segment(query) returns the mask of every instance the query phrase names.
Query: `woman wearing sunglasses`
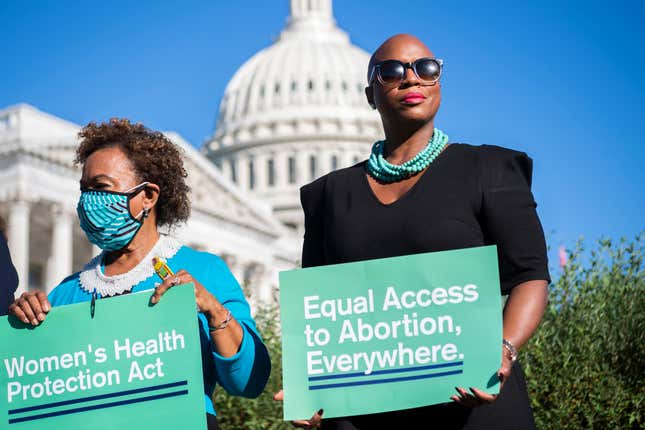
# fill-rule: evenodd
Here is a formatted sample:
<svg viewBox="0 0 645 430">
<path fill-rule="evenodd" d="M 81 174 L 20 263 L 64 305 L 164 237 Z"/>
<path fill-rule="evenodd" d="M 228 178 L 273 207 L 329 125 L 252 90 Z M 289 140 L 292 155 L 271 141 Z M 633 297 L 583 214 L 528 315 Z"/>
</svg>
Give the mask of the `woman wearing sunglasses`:
<svg viewBox="0 0 645 430">
<path fill-rule="evenodd" d="M 499 396 L 490 395 L 475 388 L 456 387 L 455 393 L 444 404 L 409 410 L 339 419 L 322 420 L 319 412 L 310 420 L 293 423 L 304 428 L 349 429 L 399 428 L 476 429 L 535 428 L 521 368 L 516 360 L 518 350 L 529 338 L 540 322 L 546 303 L 549 278 L 544 237 L 531 191 L 531 160 L 526 154 L 494 146 L 474 146 L 449 142 L 447 135 L 436 126 L 435 119 L 441 100 L 440 80 L 443 65 L 421 41 L 411 35 L 398 35 L 387 40 L 372 56 L 368 69 L 367 101 L 381 116 L 386 139 L 375 143 L 368 160 L 349 168 L 333 172 L 302 188 L 301 198 L 305 216 L 305 233 L 302 262 L 306 267 L 494 244 L 498 246 L 501 293 L 508 296 L 503 316 L 503 342 L 499 347 L 501 361 L 498 373 L 502 386 Z"/>
<path fill-rule="evenodd" d="M 259 335 L 248 304 L 239 285 L 221 258 L 209 253 L 193 250 L 170 236 L 159 233 L 159 227 L 172 228 L 188 219 L 190 211 L 189 191 L 181 152 L 168 138 L 139 124 L 132 124 L 126 119 L 113 119 L 109 123 L 89 124 L 80 132 L 81 142 L 76 151 L 76 162 L 82 165 L 81 194 L 77 208 L 81 226 L 90 242 L 104 250 L 80 271 L 67 277 L 47 297 L 42 291 L 25 293 L 11 305 L 9 312 L 27 324 L 37 327 L 56 306 L 108 298 L 125 294 L 150 291 L 152 305 L 164 299 L 163 294 L 174 286 L 191 282 L 195 285 L 196 313 L 200 334 L 201 355 L 194 358 L 202 363 L 206 417 L 209 430 L 218 429 L 212 398 L 217 383 L 234 396 L 256 397 L 262 392 L 270 372 L 270 359 L 266 348 Z M 159 283 L 153 264 L 154 257 L 162 257 L 174 273 Z M 128 315 L 113 315 L 114 318 L 127 319 Z"/>
</svg>

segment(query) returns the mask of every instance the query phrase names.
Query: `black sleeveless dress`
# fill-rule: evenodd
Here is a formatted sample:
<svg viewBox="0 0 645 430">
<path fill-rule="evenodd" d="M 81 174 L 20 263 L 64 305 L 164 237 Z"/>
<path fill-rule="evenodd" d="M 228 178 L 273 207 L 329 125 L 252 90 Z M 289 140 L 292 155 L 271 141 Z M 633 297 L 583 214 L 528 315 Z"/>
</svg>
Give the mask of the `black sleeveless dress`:
<svg viewBox="0 0 645 430">
<path fill-rule="evenodd" d="M 302 260 L 303 267 L 307 267 L 496 244 L 498 248 L 501 294 L 508 294 L 514 286 L 529 280 L 549 280 L 545 241 L 531 190 L 532 161 L 526 154 L 494 146 L 474 146 L 463 144 L 451 144 L 436 159 L 412 188 L 395 202 L 385 205 L 376 198 L 367 181 L 365 162 L 333 172 L 301 188 L 301 200 L 305 215 L 305 232 Z M 334 419 L 323 419 L 323 429 L 429 428 L 446 429 L 523 429 L 535 427 L 521 367 L 515 362 L 511 375 L 494 403 L 471 409 L 455 403 L 449 403 L 401 411 Z"/>
</svg>

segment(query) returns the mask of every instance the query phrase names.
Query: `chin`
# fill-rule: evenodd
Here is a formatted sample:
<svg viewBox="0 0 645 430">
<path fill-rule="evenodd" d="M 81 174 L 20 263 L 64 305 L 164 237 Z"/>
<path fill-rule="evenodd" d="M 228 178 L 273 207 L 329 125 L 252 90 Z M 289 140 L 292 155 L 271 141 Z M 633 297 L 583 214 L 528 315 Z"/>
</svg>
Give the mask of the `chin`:
<svg viewBox="0 0 645 430">
<path fill-rule="evenodd" d="M 399 116 L 402 121 L 409 122 L 416 122 L 424 124 L 433 119 L 435 115 L 435 112 L 428 112 L 427 109 L 405 109 L 399 111 Z"/>
</svg>

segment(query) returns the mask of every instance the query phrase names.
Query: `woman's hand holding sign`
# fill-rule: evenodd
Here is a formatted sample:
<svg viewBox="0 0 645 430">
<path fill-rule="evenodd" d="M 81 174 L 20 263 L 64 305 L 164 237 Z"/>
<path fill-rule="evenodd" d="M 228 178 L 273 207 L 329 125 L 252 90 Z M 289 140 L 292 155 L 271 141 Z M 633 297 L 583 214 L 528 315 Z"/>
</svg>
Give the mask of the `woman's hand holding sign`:
<svg viewBox="0 0 645 430">
<path fill-rule="evenodd" d="M 171 288 L 177 285 L 191 283 L 194 285 L 194 289 L 197 308 L 200 313 L 208 314 L 213 313 L 225 317 L 227 311 L 211 293 L 203 287 L 203 285 L 193 277 L 190 273 L 185 270 L 180 270 L 176 273 L 165 277 L 162 283 L 155 288 L 150 302 L 154 304 L 158 303 L 162 295 Z"/>
<path fill-rule="evenodd" d="M 497 394 L 490 394 L 476 388 L 470 387 L 470 392 L 461 387 L 455 387 L 455 389 L 459 394 L 450 397 L 452 400 L 465 406 L 474 407 L 484 404 L 491 403 L 497 398 Z M 510 353 L 506 348 L 502 348 L 502 363 L 497 373 L 500 381 L 500 393 L 504 384 L 511 373 L 512 359 Z"/>
<path fill-rule="evenodd" d="M 162 296 L 171 288 L 177 285 L 191 283 L 193 284 L 194 288 L 197 310 L 206 316 L 212 340 L 216 350 L 219 354 L 225 357 L 230 357 L 236 354 L 239 350 L 243 336 L 243 329 L 239 324 L 232 316 L 230 311 L 220 303 L 218 299 L 212 294 L 186 270 L 180 270 L 176 273 L 165 277 L 162 283 L 156 287 L 150 300 L 152 304 L 158 303 Z"/>
<path fill-rule="evenodd" d="M 291 422 L 293 426 L 297 428 L 312 429 L 316 429 L 320 428 L 322 423 L 322 419 L 323 409 L 320 409 L 312 415 L 312 417 L 308 420 L 297 420 Z M 281 390 L 274 395 L 273 399 L 277 401 L 284 401 L 284 394 L 283 390 Z"/>
<path fill-rule="evenodd" d="M 548 282 L 541 280 L 531 280 L 517 285 L 511 292 L 504 308 L 503 329 L 504 339 L 511 339 L 513 352 L 506 346 L 502 346 L 502 361 L 497 373 L 500 380 L 500 393 L 511 372 L 511 368 L 518 349 L 528 340 L 539 324 L 548 300 Z M 465 406 L 475 407 L 482 404 L 491 403 L 496 400 L 497 395 L 488 394 L 476 388 L 470 388 L 471 393 L 460 387 L 455 387 L 460 396 L 454 395 L 449 398 Z"/>
<path fill-rule="evenodd" d="M 37 326 L 46 319 L 46 314 L 51 310 L 51 306 L 46 294 L 41 291 L 36 291 L 34 292 L 24 292 L 9 308 L 9 314 L 15 316 L 26 324 L 30 324 L 33 326 Z"/>
</svg>

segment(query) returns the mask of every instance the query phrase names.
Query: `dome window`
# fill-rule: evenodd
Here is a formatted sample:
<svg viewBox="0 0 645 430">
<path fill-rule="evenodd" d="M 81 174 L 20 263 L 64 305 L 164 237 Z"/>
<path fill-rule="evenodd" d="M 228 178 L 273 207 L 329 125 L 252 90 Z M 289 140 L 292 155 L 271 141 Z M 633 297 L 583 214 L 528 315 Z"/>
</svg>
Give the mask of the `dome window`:
<svg viewBox="0 0 645 430">
<path fill-rule="evenodd" d="M 342 90 L 345 92 L 347 92 L 348 87 L 347 82 L 343 81 L 342 84 Z"/>
<path fill-rule="evenodd" d="M 308 83 L 308 88 L 310 92 L 314 90 L 314 84 L 313 80 L 309 80 Z"/>
<path fill-rule="evenodd" d="M 275 163 L 273 158 L 269 158 L 267 162 L 267 172 L 268 176 L 267 177 L 267 181 L 269 186 L 274 186 L 275 184 Z"/>
<path fill-rule="evenodd" d="M 235 183 L 237 183 L 237 172 L 236 168 L 237 164 L 234 159 L 230 159 L 230 164 L 231 180 Z"/>
<path fill-rule="evenodd" d="M 265 87 L 263 86 L 261 86 L 259 92 L 260 97 L 263 98 L 265 94 Z"/>
<path fill-rule="evenodd" d="M 274 88 L 274 92 L 275 94 L 279 94 L 280 90 L 280 84 L 278 83 L 276 83 Z"/>
<path fill-rule="evenodd" d="M 317 161 L 316 157 L 313 155 L 309 157 L 310 176 L 311 180 L 314 180 L 317 176 Z"/>
<path fill-rule="evenodd" d="M 290 184 L 295 184 L 296 182 L 296 161 L 295 157 L 291 156 L 288 159 L 288 180 Z"/>
<path fill-rule="evenodd" d="M 326 80 L 325 85 L 326 90 L 331 90 L 331 82 L 330 80 Z"/>
<path fill-rule="evenodd" d="M 297 83 L 296 81 L 292 81 L 291 86 L 291 90 L 292 92 L 296 92 L 297 88 Z"/>
<path fill-rule="evenodd" d="M 254 162 L 255 161 L 251 160 L 248 162 L 249 176 L 249 189 L 253 190 L 255 187 L 255 175 Z"/>
<path fill-rule="evenodd" d="M 331 165 L 332 171 L 334 171 L 338 169 L 338 158 L 336 155 L 332 155 L 331 158 Z"/>
</svg>

